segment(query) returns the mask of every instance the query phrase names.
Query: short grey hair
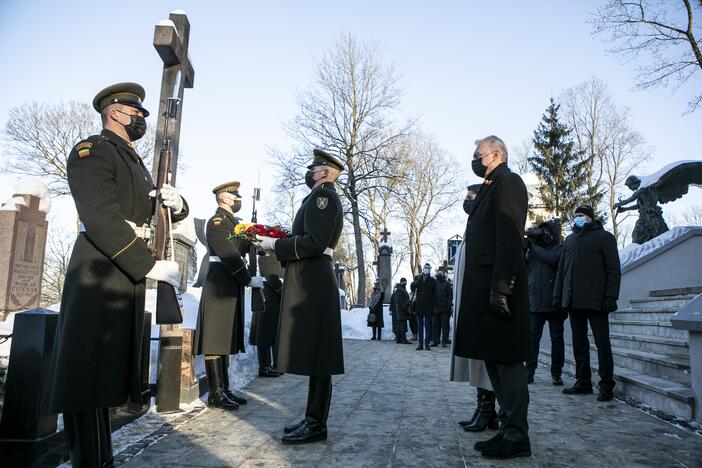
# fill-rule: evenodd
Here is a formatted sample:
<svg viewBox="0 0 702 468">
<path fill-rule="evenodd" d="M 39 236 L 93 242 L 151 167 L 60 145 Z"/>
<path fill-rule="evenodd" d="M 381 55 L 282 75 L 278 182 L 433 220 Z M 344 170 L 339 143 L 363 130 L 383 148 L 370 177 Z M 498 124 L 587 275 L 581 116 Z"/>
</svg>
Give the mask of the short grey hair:
<svg viewBox="0 0 702 468">
<path fill-rule="evenodd" d="M 486 137 L 475 141 L 476 147 L 484 143 L 488 144 L 493 151 L 499 151 L 501 162 L 508 163 L 508 151 L 506 145 L 502 139 L 494 135 L 490 135 Z"/>
</svg>

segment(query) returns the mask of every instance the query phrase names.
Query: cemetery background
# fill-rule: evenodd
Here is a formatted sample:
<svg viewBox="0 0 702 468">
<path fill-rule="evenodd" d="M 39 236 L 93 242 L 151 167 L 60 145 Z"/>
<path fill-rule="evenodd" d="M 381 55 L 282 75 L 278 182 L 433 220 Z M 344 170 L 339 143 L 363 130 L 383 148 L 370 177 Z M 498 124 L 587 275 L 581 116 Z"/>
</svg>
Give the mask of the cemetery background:
<svg viewBox="0 0 702 468">
<path fill-rule="evenodd" d="M 545 95 L 531 101 L 521 96 L 519 100 L 510 91 L 500 98 L 519 103 L 512 107 L 508 102 L 501 103 L 505 108 L 514 109 L 516 116 L 512 116 L 512 121 L 490 117 L 483 121 L 475 121 L 472 113 L 464 110 L 470 105 L 480 108 L 472 102 L 476 96 L 470 93 L 463 96 L 463 109 L 456 110 L 457 119 L 448 123 L 445 116 L 438 117 L 427 103 L 417 96 L 426 92 L 426 88 L 419 83 L 430 78 L 422 77 L 419 82 L 410 78 L 410 88 L 409 97 L 403 96 L 402 105 L 410 109 L 420 109 L 421 119 L 420 138 L 412 143 L 425 148 L 435 143 L 438 147 L 435 153 L 426 153 L 439 155 L 450 169 L 450 177 L 446 181 L 452 191 L 446 192 L 454 199 L 444 207 L 445 212 L 430 227 L 422 241 L 417 241 L 418 250 L 423 251 L 422 261 L 429 261 L 436 267 L 445 257 L 445 240 L 452 235 L 463 231 L 465 217 L 459 207 L 463 194 L 462 187 L 466 182 L 476 182 L 464 165 L 474 137 L 480 136 L 497 128 L 504 129 L 506 133 L 500 133 L 511 145 L 513 165 L 521 172 L 527 168 L 519 164 L 523 163 L 524 149 L 519 147 L 519 141 L 533 129 L 546 103 Z M 618 102 L 622 95 L 626 96 L 626 102 L 636 108 L 639 114 L 634 114 L 633 120 L 639 128 L 643 128 L 647 140 L 656 144 L 653 160 L 637 164 L 636 170 L 639 175 L 652 172 L 666 162 L 676 159 L 696 158 L 700 152 L 694 153 L 695 149 L 700 147 L 698 132 L 689 131 L 684 138 L 671 140 L 670 135 L 696 126 L 700 119 L 696 113 L 682 118 L 671 107 L 682 102 L 678 95 L 669 96 L 665 93 L 650 92 L 646 96 L 646 101 L 660 100 L 668 105 L 667 109 L 657 108 L 655 114 L 650 112 L 651 102 L 639 103 L 640 97 L 623 89 L 621 77 L 613 76 L 609 82 L 616 94 Z M 216 154 L 220 148 L 215 149 L 214 142 L 204 141 L 193 132 L 202 122 L 187 121 L 203 103 L 198 101 L 207 100 L 207 96 L 190 94 L 199 92 L 199 88 L 189 91 L 186 107 L 183 142 L 185 148 L 186 162 L 180 173 L 179 186 L 189 200 L 197 216 L 206 217 L 211 211 L 211 201 L 207 190 L 193 190 L 193 188 L 212 185 L 212 167 L 221 164 L 221 160 L 211 159 L 204 155 Z M 274 178 L 267 176 L 275 165 L 275 159 L 284 155 L 278 149 L 293 145 L 289 137 L 278 135 L 272 141 L 262 135 L 261 142 L 252 142 L 253 138 L 234 138 L 227 142 L 235 153 L 235 167 L 231 170 L 251 188 L 260 185 L 264 187 L 264 205 L 261 218 L 265 221 L 267 215 L 272 217 L 281 214 L 273 207 L 280 207 L 280 200 L 272 195 L 281 187 L 273 184 Z M 367 216 L 372 222 L 366 221 L 363 243 L 365 254 L 364 264 L 368 274 L 367 285 L 373 280 L 375 268 L 372 263 L 377 257 L 381 229 L 386 226 L 393 234 L 388 242 L 395 250 L 391 267 L 394 283 L 402 276 L 411 277 L 410 264 L 423 262 L 410 258 L 406 245 L 412 241 L 405 228 L 406 217 L 398 216 L 397 211 L 389 210 L 385 200 L 381 199 L 370 199 L 365 207 L 368 211 Z M 688 197 L 672 206 L 664 206 L 664 212 L 671 226 L 689 224 L 690 220 L 699 222 L 699 213 L 692 208 L 702 197 L 694 188 Z M 346 244 L 339 249 L 339 255 L 347 272 L 348 292 L 350 296 L 349 305 L 361 303 L 366 299 L 354 293 L 359 286 L 354 277 L 354 259 L 350 252 L 355 248 L 350 230 L 347 234 Z M 58 217 L 50 222 L 50 226 L 57 225 L 56 236 L 60 235 L 62 229 L 66 239 L 72 240 L 75 216 L 70 205 L 70 198 L 56 199 Z M 365 309 L 357 308 L 344 314 L 344 337 L 365 338 L 368 333 L 365 323 Z M 250 375 L 254 366 L 255 352 L 237 358 L 235 367 L 240 377 Z M 560 80 L 572 80 L 568 82 L 549 82 L 558 89 L 563 89 L 585 80 L 585 76 L 573 77 L 567 74 Z M 271 105 L 269 109 L 285 109 L 279 111 L 288 118 L 296 112 L 290 100 L 283 99 L 286 105 Z M 222 115 L 233 118 L 230 124 L 234 129 L 246 128 L 246 124 L 237 120 L 240 116 L 227 113 L 228 106 L 223 106 Z M 407 110 L 399 109 L 394 122 L 401 122 L 417 117 Z M 338 36 L 338 31 L 329 31 L 330 44 L 335 40 L 342 43 L 348 36 Z M 240 154 L 250 154 L 269 155 L 258 159 L 250 165 L 251 158 L 237 156 Z M 151 86 L 149 93 L 153 108 L 155 108 L 157 86 Z M 410 62 L 402 50 L 398 55 L 394 49 L 392 56 L 403 57 L 402 69 Z M 294 206 L 295 192 L 291 190 L 289 203 L 282 205 L 287 209 Z M 17 181 L 16 177 L 1 174 L 1 181 L 9 181 L 13 184 Z M 300 82 L 303 89 L 311 74 L 308 70 Z M 530 184 L 533 201 L 537 200 L 535 183 Z M 463 129 L 451 135 L 448 131 L 457 125 Z M 188 161 L 189 148 L 193 148 L 194 160 Z M 4 157 L 12 157 L 12 151 L 5 148 Z M 521 128 L 522 136 L 517 138 L 514 128 Z M 10 6 L 7 10 L 15 13 L 25 13 Z M 187 295 L 189 301 L 196 304 L 196 296 Z M 189 13 L 191 21 L 195 22 L 194 16 L 203 12 Z M 241 82 L 238 88 L 248 88 L 247 82 Z M 90 101 L 83 95 L 75 97 L 82 101 Z M 2 102 L 14 102 L 0 99 L 0 111 L 4 110 Z M 6 189 L 0 185 L 0 199 Z M 487 111 L 489 117 L 492 108 L 484 104 Z M 234 100 L 242 100 L 242 95 L 236 94 Z M 465 136 L 466 128 L 470 128 L 471 135 Z M 530 116 L 520 115 L 527 113 L 524 108 L 529 108 Z M 242 217 L 247 219 L 246 204 Z M 0 21 L 6 20 L 6 15 L 0 14 Z M 465 90 L 452 89 L 459 95 Z M 366 43 L 359 40 L 358 45 L 365 47 Z M 527 181 L 534 177 L 524 173 Z M 157 357 L 152 352 L 152 365 Z M 549 13 L 558 11 L 554 5 Z M 661 114 L 666 112 L 670 113 L 665 119 Z M 212 127 L 211 134 L 217 134 L 216 129 Z M 456 133 L 461 134 L 460 140 L 456 140 Z M 157 17 L 163 16 L 163 12 L 159 10 Z M 313 69 L 314 63 L 305 62 Z M 50 233 L 50 240 L 55 240 L 55 236 Z M 194 39 L 192 43 L 193 48 L 198 41 Z M 198 246 L 199 254 L 203 253 L 202 248 Z M 0 61 L 5 59 L 5 55 L 0 55 Z M 246 383 L 245 378 L 237 383 Z M 236 53 L 247 53 L 242 49 Z M 88 89 L 92 85 L 82 84 Z M 207 118 L 207 122 L 218 120 Z M 265 174 L 261 181 L 260 172 Z M 2 328 L 7 329 L 8 321 Z M 279 121 L 276 130 L 281 127 Z M 388 316 L 385 323 L 390 323 Z M 145 80 L 151 79 L 145 75 Z M 667 127 L 660 122 L 666 122 Z M 395 209 L 401 211 L 401 207 Z"/>
</svg>

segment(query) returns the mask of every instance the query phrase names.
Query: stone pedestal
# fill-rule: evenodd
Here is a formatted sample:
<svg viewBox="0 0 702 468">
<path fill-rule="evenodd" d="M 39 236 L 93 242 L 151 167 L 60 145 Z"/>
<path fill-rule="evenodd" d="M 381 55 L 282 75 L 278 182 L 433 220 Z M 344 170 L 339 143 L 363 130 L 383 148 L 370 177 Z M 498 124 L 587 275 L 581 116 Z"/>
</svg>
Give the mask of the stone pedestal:
<svg viewBox="0 0 702 468">
<path fill-rule="evenodd" d="M 392 272 L 391 255 L 393 251 L 392 247 L 387 244 L 381 244 L 377 261 L 378 275 L 382 289 L 384 292 L 384 303 L 389 304 L 392 292 Z"/>
<path fill-rule="evenodd" d="M 6 314 L 13 311 L 29 309 L 38 306 L 41 298 L 41 285 L 44 262 L 45 245 L 48 225 L 45 212 L 39 209 L 40 199 L 34 196 L 17 194 L 0 208 L 0 268 L 0 319 L 4 319 Z"/>
<path fill-rule="evenodd" d="M 670 320 L 673 328 L 687 330 L 689 334 L 689 341 L 690 377 L 692 390 L 695 398 L 694 413 L 694 419 L 702 424 L 702 293 L 694 299 L 672 316 Z"/>
<path fill-rule="evenodd" d="M 180 411 L 180 403 L 189 403 L 199 397 L 198 380 L 195 373 L 195 366 L 192 348 L 194 333 L 193 329 L 184 329 L 179 325 L 162 325 L 160 329 L 159 358 L 159 364 L 157 382 L 157 389 L 156 408 L 158 412 L 167 412 Z"/>
<path fill-rule="evenodd" d="M 54 337 L 59 313 L 45 309 L 33 309 L 28 311 L 17 313 L 14 320 L 13 335 L 6 385 L 6 390 L 0 427 L 0 438 L 4 439 L 32 441 L 41 439 L 56 432 L 57 424 L 57 415 L 48 413 L 46 397 L 48 374 L 53 347 Z"/>
</svg>

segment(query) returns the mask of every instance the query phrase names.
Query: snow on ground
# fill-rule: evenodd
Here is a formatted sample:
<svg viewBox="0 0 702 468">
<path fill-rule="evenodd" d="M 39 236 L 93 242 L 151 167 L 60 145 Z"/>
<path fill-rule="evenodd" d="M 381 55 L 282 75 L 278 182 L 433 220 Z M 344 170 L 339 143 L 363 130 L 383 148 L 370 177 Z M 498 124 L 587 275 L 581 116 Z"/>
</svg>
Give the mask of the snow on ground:
<svg viewBox="0 0 702 468">
<path fill-rule="evenodd" d="M 371 328 L 367 326 L 367 317 L 369 312 L 369 308 L 353 308 L 355 309 L 341 311 L 342 329 L 342 337 L 349 339 L 367 339 L 372 336 L 372 332 Z M 388 305 L 383 306 L 383 313 L 385 329 L 391 328 L 391 317 L 389 313 Z"/>
</svg>

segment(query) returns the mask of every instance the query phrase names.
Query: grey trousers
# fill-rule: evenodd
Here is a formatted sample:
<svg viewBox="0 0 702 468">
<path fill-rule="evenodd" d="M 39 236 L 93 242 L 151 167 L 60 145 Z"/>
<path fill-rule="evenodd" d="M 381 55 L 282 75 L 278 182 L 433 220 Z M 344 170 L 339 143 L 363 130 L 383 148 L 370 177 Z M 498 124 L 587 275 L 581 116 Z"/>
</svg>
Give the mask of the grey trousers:
<svg viewBox="0 0 702 468">
<path fill-rule="evenodd" d="M 506 414 L 503 438 L 512 442 L 529 441 L 527 420 L 529 400 L 529 395 L 526 370 L 523 363 L 506 363 L 486 361 L 485 365 L 494 391 L 501 408 Z"/>
</svg>

